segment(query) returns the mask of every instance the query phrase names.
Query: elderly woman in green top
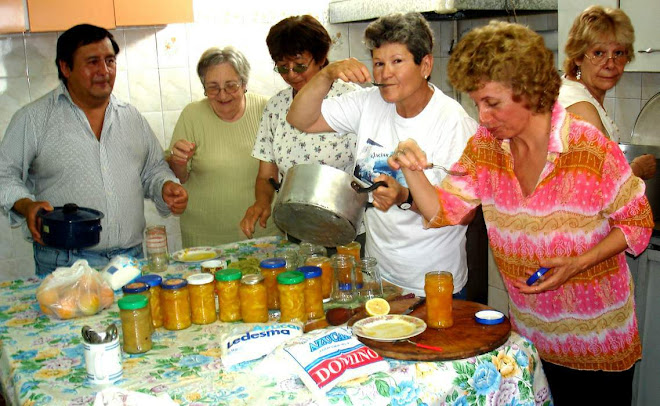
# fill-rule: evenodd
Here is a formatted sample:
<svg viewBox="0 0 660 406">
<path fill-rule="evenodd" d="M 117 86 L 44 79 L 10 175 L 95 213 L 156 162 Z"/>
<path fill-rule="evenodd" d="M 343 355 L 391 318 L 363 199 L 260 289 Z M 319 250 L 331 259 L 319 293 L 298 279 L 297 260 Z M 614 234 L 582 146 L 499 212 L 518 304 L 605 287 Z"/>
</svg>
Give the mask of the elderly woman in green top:
<svg viewBox="0 0 660 406">
<path fill-rule="evenodd" d="M 189 194 L 188 209 L 180 219 L 183 247 L 220 244 L 239 240 L 245 238 L 238 225 L 243 215 L 244 209 L 252 203 L 254 197 L 255 175 L 259 168 L 259 161 L 250 156 L 260 120 L 267 98 L 247 91 L 250 68 L 249 63 L 243 54 L 232 47 L 220 48 L 210 48 L 203 53 L 197 65 L 197 72 L 204 88 L 205 99 L 194 102 L 185 107 L 177 122 L 170 145 L 168 163 Z M 259 236 L 278 234 L 277 228 L 273 225 L 259 231 Z"/>
</svg>

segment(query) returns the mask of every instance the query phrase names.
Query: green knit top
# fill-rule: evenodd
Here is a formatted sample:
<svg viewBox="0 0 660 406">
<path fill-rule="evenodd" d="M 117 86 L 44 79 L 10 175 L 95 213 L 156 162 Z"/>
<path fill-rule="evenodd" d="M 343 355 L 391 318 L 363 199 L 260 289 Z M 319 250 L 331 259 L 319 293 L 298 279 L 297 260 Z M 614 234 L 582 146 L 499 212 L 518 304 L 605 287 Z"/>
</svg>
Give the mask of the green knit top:
<svg viewBox="0 0 660 406">
<path fill-rule="evenodd" d="M 196 144 L 196 152 L 189 162 L 189 178 L 184 185 L 189 195 L 187 208 L 180 217 L 180 222 L 183 247 L 210 246 L 247 239 L 240 229 L 239 223 L 248 207 L 254 203 L 255 180 L 258 172 L 259 160 L 253 158 L 251 154 L 262 113 L 267 101 L 266 97 L 247 92 L 246 97 L 246 107 L 244 115 L 236 122 L 225 122 L 216 115 L 207 99 L 194 102 L 185 107 L 176 124 L 170 145 L 170 149 L 180 139 L 185 139 Z M 257 223 L 254 237 L 281 234 L 270 218 L 266 230 Z"/>
</svg>

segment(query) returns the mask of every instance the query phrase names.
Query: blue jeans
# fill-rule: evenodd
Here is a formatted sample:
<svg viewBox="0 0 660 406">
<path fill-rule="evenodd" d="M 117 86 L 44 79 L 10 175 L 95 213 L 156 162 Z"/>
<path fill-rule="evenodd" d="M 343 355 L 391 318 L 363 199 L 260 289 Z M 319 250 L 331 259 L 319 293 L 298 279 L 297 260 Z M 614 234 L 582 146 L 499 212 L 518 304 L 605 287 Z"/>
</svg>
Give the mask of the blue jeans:
<svg viewBox="0 0 660 406">
<path fill-rule="evenodd" d="M 118 255 L 122 255 L 141 259 L 143 255 L 142 244 L 129 248 L 122 248 L 105 251 L 92 251 L 81 249 L 66 250 L 45 246 L 33 241 L 33 248 L 35 264 L 35 269 L 37 276 L 44 277 L 51 273 L 58 267 L 70 267 L 76 260 L 81 259 L 87 260 L 90 266 L 99 269 L 105 267 L 112 258 Z"/>
<path fill-rule="evenodd" d="M 461 291 L 458 292 L 453 294 L 453 297 L 454 299 L 467 300 L 467 291 L 466 286 L 464 286 Z"/>
</svg>

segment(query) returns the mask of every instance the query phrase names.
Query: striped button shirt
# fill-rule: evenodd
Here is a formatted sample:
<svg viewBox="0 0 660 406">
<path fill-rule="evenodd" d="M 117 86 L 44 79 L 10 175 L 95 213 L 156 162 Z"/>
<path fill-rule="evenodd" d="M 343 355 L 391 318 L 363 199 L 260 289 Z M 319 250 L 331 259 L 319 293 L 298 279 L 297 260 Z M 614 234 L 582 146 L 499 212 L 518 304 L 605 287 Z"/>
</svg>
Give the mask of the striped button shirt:
<svg viewBox="0 0 660 406">
<path fill-rule="evenodd" d="M 97 251 L 130 247 L 141 243 L 144 226 L 144 197 L 151 198 L 162 216 L 171 213 L 162 198 L 162 187 L 167 180 L 178 181 L 163 158 L 163 151 L 144 117 L 134 107 L 111 96 L 110 102 L 106 109 L 100 140 L 96 138 L 83 111 L 74 104 L 64 84 L 60 84 L 58 88 L 19 110 L 12 118 L 0 146 L 0 209 L 8 214 L 12 227 L 24 223 L 24 218 L 11 209 L 15 202 L 23 198 L 49 202 L 55 207 L 70 203 L 104 212 L 100 243 L 90 249 Z M 28 240 L 30 233 L 24 228 Z"/>
</svg>

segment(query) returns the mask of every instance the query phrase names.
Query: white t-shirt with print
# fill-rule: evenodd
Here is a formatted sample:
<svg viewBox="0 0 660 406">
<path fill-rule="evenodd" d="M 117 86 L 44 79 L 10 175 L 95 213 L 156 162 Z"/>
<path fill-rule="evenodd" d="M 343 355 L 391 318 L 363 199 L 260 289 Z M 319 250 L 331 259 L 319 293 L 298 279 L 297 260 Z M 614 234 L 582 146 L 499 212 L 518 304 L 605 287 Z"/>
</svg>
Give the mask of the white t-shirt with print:
<svg viewBox="0 0 660 406">
<path fill-rule="evenodd" d="M 429 161 L 448 167 L 459 159 L 470 137 L 475 133 L 477 125 L 456 101 L 445 95 L 436 87 L 430 83 L 434 93 L 427 106 L 416 117 L 404 118 L 398 115 L 395 104 L 383 101 L 378 88 L 365 89 L 335 98 L 327 98 L 322 105 L 322 114 L 327 123 L 338 132 L 354 132 L 358 134 L 355 176 L 369 183 L 382 172 L 388 174 L 405 186 L 405 179 L 400 171 L 393 172 L 387 164 L 387 157 L 392 154 L 399 142 L 412 137 L 426 153 Z M 466 226 L 456 226 L 424 229 L 421 215 L 409 210 L 402 210 L 395 206 L 385 212 L 372 208 L 367 210 L 365 217 L 367 236 L 365 254 L 376 258 L 382 275 L 384 279 L 418 295 L 424 295 L 424 276 L 427 271 L 446 270 L 452 272 L 454 279 L 454 292 L 460 291 L 467 283 L 467 265 L 465 249 L 465 239 Z M 433 184 L 438 184 L 446 174 L 440 170 L 426 170 L 425 174 Z"/>
<path fill-rule="evenodd" d="M 356 134 L 349 132 L 340 134 L 330 133 L 307 134 L 298 130 L 285 121 L 293 99 L 293 88 L 288 88 L 279 92 L 268 101 L 265 108 L 252 152 L 253 157 L 262 161 L 275 163 L 278 167 L 281 177 L 285 175 L 288 169 L 297 164 L 314 163 L 332 166 L 348 173 L 352 173 L 355 157 Z M 339 81 L 334 83 L 327 97 L 337 96 L 354 91 L 359 87 Z"/>
</svg>

